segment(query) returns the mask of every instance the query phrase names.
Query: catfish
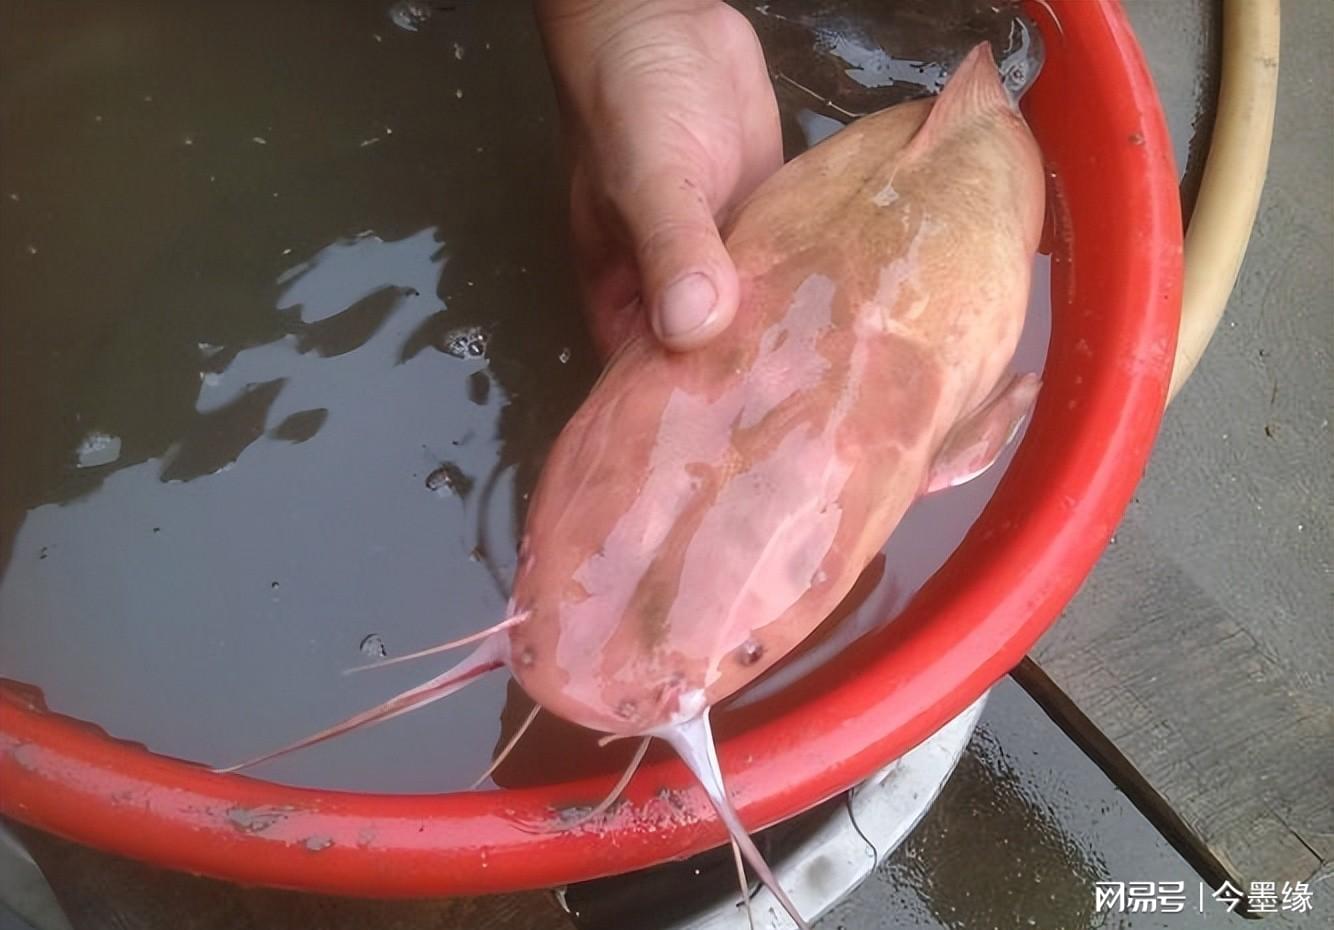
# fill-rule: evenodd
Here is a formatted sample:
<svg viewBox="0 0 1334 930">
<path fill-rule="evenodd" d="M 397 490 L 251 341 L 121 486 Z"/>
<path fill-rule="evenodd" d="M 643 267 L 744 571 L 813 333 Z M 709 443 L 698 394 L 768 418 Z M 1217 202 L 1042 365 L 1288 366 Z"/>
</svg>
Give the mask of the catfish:
<svg viewBox="0 0 1334 930">
<path fill-rule="evenodd" d="M 384 666 L 476 642 L 476 648 L 453 668 L 383 704 L 281 749 L 222 771 L 233 771 L 443 699 L 483 673 L 506 666 L 535 706 L 495 763 L 499 764 L 540 710 L 614 738 L 639 738 L 634 761 L 608 797 L 585 816 L 600 816 L 628 782 L 653 736 L 670 744 L 701 784 L 730 836 L 744 892 L 744 858 L 801 929 L 808 925 L 771 873 L 727 796 L 709 724 L 709 708 L 753 682 L 814 632 L 843 599 L 916 498 L 970 480 L 994 463 L 1037 401 L 1037 374 L 1007 375 L 1028 305 L 1031 262 L 1043 227 L 1045 180 L 1039 149 L 983 43 L 971 50 L 938 97 L 913 101 L 862 118 L 781 168 L 733 213 L 722 232 L 742 283 L 742 304 L 732 324 L 706 347 L 679 355 L 663 348 L 645 326 L 612 319 L 600 324 L 622 340 L 595 386 L 553 444 L 528 510 L 507 618 L 471 636 L 379 664 Z"/>
</svg>

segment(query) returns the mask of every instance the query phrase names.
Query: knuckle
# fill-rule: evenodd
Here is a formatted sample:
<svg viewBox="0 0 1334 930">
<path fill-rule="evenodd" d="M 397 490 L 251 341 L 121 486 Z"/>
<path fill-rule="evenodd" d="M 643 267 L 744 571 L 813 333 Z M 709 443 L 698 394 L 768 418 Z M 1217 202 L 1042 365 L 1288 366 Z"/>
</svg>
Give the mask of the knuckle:
<svg viewBox="0 0 1334 930">
<path fill-rule="evenodd" d="M 705 223 L 701 223 L 698 219 L 678 216 L 665 216 L 656 219 L 645 225 L 637 239 L 637 252 L 642 263 L 655 265 L 685 250 L 697 251 L 701 248 L 708 248 L 714 235 Z"/>
</svg>

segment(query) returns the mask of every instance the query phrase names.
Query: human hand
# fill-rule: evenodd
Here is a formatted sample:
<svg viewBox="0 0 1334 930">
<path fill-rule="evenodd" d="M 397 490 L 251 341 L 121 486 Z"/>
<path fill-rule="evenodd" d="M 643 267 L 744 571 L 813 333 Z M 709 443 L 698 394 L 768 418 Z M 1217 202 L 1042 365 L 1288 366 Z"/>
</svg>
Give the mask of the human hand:
<svg viewBox="0 0 1334 930">
<path fill-rule="evenodd" d="M 732 322 L 740 297 L 739 277 L 716 228 L 719 219 L 782 163 L 779 115 L 758 39 L 744 17 L 718 0 L 536 0 L 538 17 L 560 99 L 571 172 L 571 223 L 576 260 L 598 339 L 608 349 L 644 322 L 635 307 L 645 307 L 654 332 L 667 347 L 681 351 L 704 344 Z"/>
</svg>

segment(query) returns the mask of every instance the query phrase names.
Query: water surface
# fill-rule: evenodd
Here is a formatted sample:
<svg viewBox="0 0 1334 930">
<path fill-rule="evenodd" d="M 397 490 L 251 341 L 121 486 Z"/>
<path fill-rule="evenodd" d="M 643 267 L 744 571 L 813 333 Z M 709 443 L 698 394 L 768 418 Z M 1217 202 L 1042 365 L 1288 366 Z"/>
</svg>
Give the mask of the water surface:
<svg viewBox="0 0 1334 930">
<path fill-rule="evenodd" d="M 433 661 L 347 678 L 341 669 L 469 633 L 501 618 L 519 522 L 545 448 L 596 375 L 568 266 L 553 102 L 539 44 L 522 7 L 469 3 L 452 10 L 348 1 L 335 4 L 69 5 L 59 14 L 9 3 L 2 10 L 0 262 L 5 309 L 0 321 L 0 428 L 6 453 L 0 465 L 0 675 L 41 687 L 50 706 L 170 755 L 221 764 L 254 754 L 331 723 L 435 673 Z M 385 791 L 441 791 L 468 785 L 525 705 L 500 674 L 418 714 L 271 763 L 255 773 L 290 783 Z M 882 577 L 869 576 L 843 618 L 803 656 L 737 702 L 740 706 L 782 687 L 896 613 L 958 543 L 1002 475 L 999 467 L 964 488 L 922 502 L 891 541 Z M 620 750 L 594 752 L 590 738 L 549 722 L 498 779 L 507 784 L 617 765 Z M 780 83 L 791 152 L 836 128 L 852 100 L 829 107 Z M 1040 369 L 1047 339 L 1046 265 L 1041 261 L 1018 369 Z M 858 105 L 882 106 L 933 90 L 929 83 L 864 79 Z M 939 74 L 975 39 L 970 33 L 932 68 Z M 784 67 L 803 86 L 819 83 L 782 52 Z M 872 60 L 863 29 L 845 28 Z"/>
</svg>

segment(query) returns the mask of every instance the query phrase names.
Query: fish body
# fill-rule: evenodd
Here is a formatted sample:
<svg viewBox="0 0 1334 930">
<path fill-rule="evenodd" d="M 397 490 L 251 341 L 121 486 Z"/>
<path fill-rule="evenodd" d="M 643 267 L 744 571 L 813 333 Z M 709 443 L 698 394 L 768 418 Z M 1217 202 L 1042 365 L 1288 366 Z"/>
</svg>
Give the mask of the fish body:
<svg viewBox="0 0 1334 930">
<path fill-rule="evenodd" d="M 734 323 L 709 346 L 683 355 L 666 351 L 643 328 L 630 335 L 550 452 L 530 507 L 511 609 L 530 618 L 510 630 L 512 672 L 533 700 L 560 716 L 605 733 L 639 735 L 695 714 L 745 686 L 798 645 L 836 606 L 918 496 L 936 484 L 956 483 L 976 469 L 959 459 L 960 434 L 989 464 L 1032 401 L 1037 381 L 1004 379 L 1025 317 L 1031 264 L 1044 218 L 1044 180 L 1037 146 L 983 50 L 968 57 L 941 98 L 910 102 L 862 119 L 784 167 L 739 208 L 723 233 L 743 285 L 743 303 Z"/>
<path fill-rule="evenodd" d="M 1036 401 L 1037 375 L 1007 376 L 1027 307 L 1031 261 L 1043 226 L 1045 185 L 1039 151 L 983 43 L 966 56 L 938 99 L 909 102 L 862 119 L 783 167 L 738 209 L 723 232 L 742 284 L 743 302 L 730 327 L 705 348 L 677 355 L 657 344 L 639 318 L 601 320 L 601 342 L 619 342 L 605 371 L 550 451 L 529 509 L 508 617 L 487 630 L 382 665 L 477 642 L 473 652 L 442 674 L 386 702 L 286 747 L 221 771 L 239 769 L 440 700 L 488 671 L 506 666 L 540 709 L 613 737 L 642 737 L 637 762 L 651 736 L 668 740 L 698 779 L 731 836 L 740 876 L 743 856 L 800 927 L 807 926 L 766 865 L 727 797 L 709 726 L 709 708 L 756 679 L 811 634 L 839 604 L 918 496 L 968 480 L 992 464 Z M 629 772 L 592 815 L 601 814 L 630 776 Z"/>
</svg>

